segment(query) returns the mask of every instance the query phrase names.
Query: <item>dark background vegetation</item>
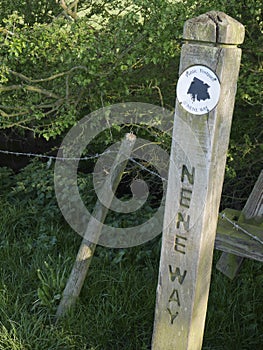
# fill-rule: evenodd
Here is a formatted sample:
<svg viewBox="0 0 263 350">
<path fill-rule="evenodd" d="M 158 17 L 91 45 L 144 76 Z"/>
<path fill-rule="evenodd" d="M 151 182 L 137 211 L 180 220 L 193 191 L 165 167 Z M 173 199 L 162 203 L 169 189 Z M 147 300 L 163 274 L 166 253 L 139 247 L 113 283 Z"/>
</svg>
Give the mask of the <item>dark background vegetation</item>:
<svg viewBox="0 0 263 350">
<path fill-rule="evenodd" d="M 221 209 L 228 207 L 241 210 L 245 203 L 262 168 L 263 160 L 263 95 L 262 91 L 263 75 L 263 35 L 262 1 L 187 0 L 183 1 L 154 0 L 72 1 L 52 1 L 0 0 L 0 149 L 5 150 L 55 155 L 64 134 L 81 118 L 94 110 L 117 102 L 138 101 L 164 106 L 171 111 L 174 107 L 183 25 L 186 20 L 211 10 L 223 11 L 245 25 L 246 35 L 242 50 L 242 59 L 221 204 Z M 75 256 L 80 240 L 64 222 L 56 203 L 53 185 L 53 165 L 41 160 L 0 154 L 0 208 L 0 257 L 2 266 L 0 280 L 0 349 L 87 349 L 92 350 L 131 349 L 149 349 L 152 328 L 160 242 L 160 237 L 141 247 L 124 250 L 97 249 L 92 266 L 78 305 L 60 325 L 54 325 L 53 316 Z M 261 265 L 252 261 L 246 261 L 237 279 L 231 282 L 213 268 L 213 272 L 203 349 L 259 349 L 262 344 L 262 287 L 263 283 Z M 112 129 L 96 138 L 85 152 L 90 155 L 101 153 L 112 143 L 116 142 L 131 127 L 123 125 Z M 79 179 L 80 190 L 87 206 L 91 208 L 96 200 L 89 175 L 92 171 L 95 161 L 89 161 L 82 166 Z M 149 216 L 161 194 L 159 180 L 144 172 L 141 176 L 149 178 L 151 198 L 145 209 L 131 224 Z M 129 169 L 119 190 L 118 196 L 129 193 L 129 179 L 142 170 L 129 163 Z M 128 224 L 121 216 L 113 215 L 107 220 L 124 227 Z M 155 140 L 169 150 L 170 140 L 155 134 Z M 148 138 L 152 131 L 141 127 L 137 132 Z"/>
</svg>

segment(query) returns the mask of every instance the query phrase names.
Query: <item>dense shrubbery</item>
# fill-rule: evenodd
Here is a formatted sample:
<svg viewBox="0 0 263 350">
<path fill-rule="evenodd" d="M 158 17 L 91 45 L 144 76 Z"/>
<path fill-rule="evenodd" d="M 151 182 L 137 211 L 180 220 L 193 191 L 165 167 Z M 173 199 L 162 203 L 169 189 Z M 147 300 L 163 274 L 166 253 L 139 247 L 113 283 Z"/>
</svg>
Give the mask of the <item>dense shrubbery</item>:
<svg viewBox="0 0 263 350">
<path fill-rule="evenodd" d="M 185 20 L 210 10 L 220 10 L 237 19 L 246 26 L 246 39 L 242 46 L 243 54 L 228 159 L 222 205 L 239 208 L 246 200 L 262 166 L 262 103 L 262 42 L 262 1 L 209 0 L 81 0 L 63 9 L 59 6 L 71 1 L 1 0 L 0 5 L 0 126 L 2 134 L 11 131 L 25 138 L 29 134 L 37 138 L 57 139 L 86 114 L 103 106 L 122 101 L 138 101 L 161 105 L 173 110 L 183 24 Z M 76 308 L 58 325 L 54 325 L 52 318 L 74 260 L 81 238 L 66 225 L 56 202 L 53 184 L 53 164 L 33 161 L 16 175 L 8 168 L 0 168 L 0 233 L 0 253 L 2 264 L 0 283 L 0 348 L 7 349 L 132 349 L 148 349 L 150 345 L 160 249 L 159 238 L 138 247 L 117 250 L 97 247 L 88 279 Z M 262 343 L 262 273 L 260 263 L 247 260 L 237 280 L 229 281 L 214 269 L 207 318 L 203 349 L 257 349 Z M 149 179 L 151 195 L 144 209 L 129 218 L 113 212 L 106 218 L 113 226 L 124 227 L 137 223 L 155 210 L 161 185 L 148 171 L 142 177 Z M 92 210 L 96 199 L 91 176 L 92 160 L 80 165 L 78 181 L 80 194 L 87 207 Z M 114 127 L 101 137 L 94 139 L 91 150 L 93 154 L 102 152 L 110 143 L 120 139 L 131 126 Z M 146 138 L 159 139 L 168 150 L 170 140 L 143 128 L 133 130 Z M 141 169 L 130 163 L 119 190 L 127 195 L 127 177 L 136 175 Z"/>
<path fill-rule="evenodd" d="M 5 130 L 14 129 L 21 133 L 30 132 L 36 137 L 42 136 L 48 139 L 62 135 L 84 115 L 103 106 L 124 101 L 138 101 L 160 104 L 172 110 L 175 100 L 175 87 L 178 76 L 178 68 L 182 30 L 184 21 L 189 18 L 213 9 L 221 10 L 238 20 L 246 26 L 246 38 L 243 46 L 243 55 L 239 81 L 226 176 L 225 191 L 235 200 L 224 198 L 227 205 L 234 205 L 238 200 L 242 204 L 256 179 L 261 167 L 259 154 L 262 150 L 262 91 L 262 3 L 258 0 L 254 0 L 248 3 L 244 1 L 180 1 L 164 0 L 147 1 L 116 0 L 112 1 L 77 2 L 78 8 L 68 6 L 64 13 L 58 3 L 31 1 L 1 2 L 0 32 L 1 52 L 0 84 L 1 99 L 0 106 L 0 127 Z M 104 149 L 101 138 L 95 148 Z M 247 181 L 250 185 L 245 189 Z"/>
<path fill-rule="evenodd" d="M 42 350 L 59 349 L 104 350 L 108 349 L 145 350 L 150 348 L 154 312 L 156 283 L 158 276 L 158 261 L 160 254 L 160 242 L 159 237 L 144 245 L 128 249 L 110 249 L 97 246 L 88 277 L 76 306 L 59 324 L 54 324 L 54 314 L 73 264 L 81 238 L 61 221 L 50 184 L 52 180 L 52 168 L 38 162 L 34 162 L 18 175 L 13 175 L 9 169 L 0 168 L 0 183 L 4 185 L 0 195 L 0 256 L 2 262 L 0 284 L 0 348 L 13 350 L 32 349 Z M 239 349 L 258 349 L 262 343 L 262 263 L 246 259 L 237 280 L 232 281 L 224 277 L 219 271 L 213 270 L 203 350 L 222 349 L 234 350 Z M 215 264 L 219 257 L 219 253 L 215 252 Z M 83 192 L 87 192 L 87 186 L 83 186 Z"/>
</svg>

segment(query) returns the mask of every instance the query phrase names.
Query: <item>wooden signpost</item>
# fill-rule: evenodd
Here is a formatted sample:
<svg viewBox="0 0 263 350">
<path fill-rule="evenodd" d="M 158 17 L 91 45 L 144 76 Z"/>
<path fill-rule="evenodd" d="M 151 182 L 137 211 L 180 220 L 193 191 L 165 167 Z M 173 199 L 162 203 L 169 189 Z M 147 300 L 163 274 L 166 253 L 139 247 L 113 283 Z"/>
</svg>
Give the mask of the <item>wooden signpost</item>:
<svg viewBox="0 0 263 350">
<path fill-rule="evenodd" d="M 152 350 L 194 350 L 201 349 L 203 336 L 210 280 L 213 253 L 219 206 L 224 176 L 226 157 L 229 139 L 241 53 L 237 45 L 242 43 L 244 38 L 244 26 L 224 13 L 213 11 L 187 21 L 184 28 L 184 43 L 182 47 L 174 125 L 167 194 L 164 221 L 163 237 L 157 294 L 154 329 L 152 344 Z"/>
</svg>

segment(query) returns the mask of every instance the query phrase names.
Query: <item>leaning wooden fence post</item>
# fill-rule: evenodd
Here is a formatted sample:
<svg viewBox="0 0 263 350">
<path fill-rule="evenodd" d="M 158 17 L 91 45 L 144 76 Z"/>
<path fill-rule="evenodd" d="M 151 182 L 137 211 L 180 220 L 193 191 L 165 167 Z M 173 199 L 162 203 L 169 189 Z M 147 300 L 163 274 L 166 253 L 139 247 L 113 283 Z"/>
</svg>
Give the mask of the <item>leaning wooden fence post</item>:
<svg viewBox="0 0 263 350">
<path fill-rule="evenodd" d="M 244 41 L 244 26 L 224 13 L 212 11 L 185 22 L 183 37 L 185 42 L 182 47 L 177 90 L 177 96 L 166 203 L 156 305 L 154 329 L 152 343 L 152 350 L 194 350 L 201 349 L 204 329 L 211 273 L 212 260 L 222 186 L 224 177 L 225 165 L 241 55 L 241 50 L 236 46 Z"/>
<path fill-rule="evenodd" d="M 102 227 L 106 217 L 114 195 L 122 176 L 124 170 L 135 144 L 136 135 L 128 133 L 122 142 L 119 150 L 103 185 L 100 190 L 103 195 L 104 193 L 104 205 L 98 199 L 96 204 L 86 230 L 86 232 L 81 244 L 73 267 L 65 288 L 59 305 L 56 314 L 56 318 L 58 319 L 63 316 L 74 303 L 79 295 L 84 282 L 98 241 L 101 233 Z M 89 237 L 93 237 L 93 242 L 89 241 Z"/>
</svg>

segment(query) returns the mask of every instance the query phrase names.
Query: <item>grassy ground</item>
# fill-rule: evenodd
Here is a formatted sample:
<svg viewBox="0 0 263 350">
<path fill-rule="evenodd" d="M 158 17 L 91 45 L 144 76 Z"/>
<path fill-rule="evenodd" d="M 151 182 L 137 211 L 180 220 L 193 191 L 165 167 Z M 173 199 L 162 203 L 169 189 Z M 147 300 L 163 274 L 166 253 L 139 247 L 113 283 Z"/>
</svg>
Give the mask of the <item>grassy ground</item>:
<svg viewBox="0 0 263 350">
<path fill-rule="evenodd" d="M 81 239 L 64 225 L 47 217 L 44 228 L 40 222 L 41 212 L 32 206 L 25 207 L 18 204 L 10 204 L 2 199 L 0 211 L 0 259 L 1 263 L 0 290 L 0 349 L 9 350 L 82 349 L 95 350 L 137 350 L 150 349 L 151 335 L 152 331 L 160 244 L 158 239 L 143 246 L 125 250 L 114 250 L 98 247 L 84 287 L 77 305 L 59 324 L 54 324 L 54 315 L 59 298 L 74 260 Z M 246 260 L 237 279 L 230 281 L 213 268 L 212 279 L 203 349 L 241 350 L 260 349 L 263 343 L 262 304 L 262 289 L 263 281 L 262 264 Z M 218 259 L 220 253 L 216 252 L 214 260 Z"/>
</svg>

